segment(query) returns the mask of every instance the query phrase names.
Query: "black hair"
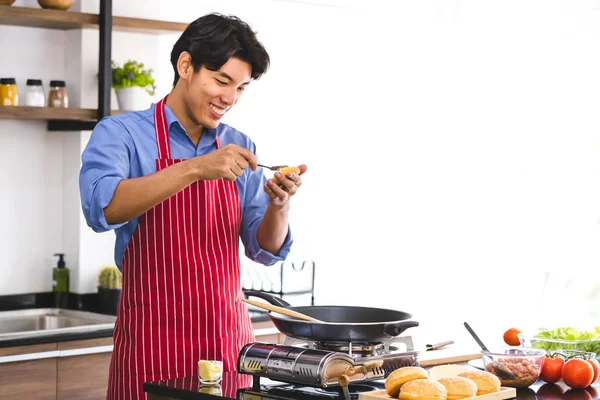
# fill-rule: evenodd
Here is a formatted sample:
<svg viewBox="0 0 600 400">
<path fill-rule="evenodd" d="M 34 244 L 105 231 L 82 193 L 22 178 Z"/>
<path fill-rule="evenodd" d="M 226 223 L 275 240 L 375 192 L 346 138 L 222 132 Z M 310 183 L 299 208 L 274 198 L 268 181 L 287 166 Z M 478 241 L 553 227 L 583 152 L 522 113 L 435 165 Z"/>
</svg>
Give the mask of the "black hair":
<svg viewBox="0 0 600 400">
<path fill-rule="evenodd" d="M 185 51 L 190 52 L 192 65 L 196 73 L 203 66 L 212 71 L 216 71 L 232 57 L 237 58 L 251 65 L 253 79 L 258 79 L 267 71 L 270 61 L 268 53 L 256 37 L 256 34 L 247 23 L 234 16 L 227 16 L 216 13 L 211 13 L 198 18 L 189 25 L 175 44 L 171 53 L 171 61 L 174 71 L 174 87 L 179 79 L 177 64 L 180 54 Z"/>
</svg>

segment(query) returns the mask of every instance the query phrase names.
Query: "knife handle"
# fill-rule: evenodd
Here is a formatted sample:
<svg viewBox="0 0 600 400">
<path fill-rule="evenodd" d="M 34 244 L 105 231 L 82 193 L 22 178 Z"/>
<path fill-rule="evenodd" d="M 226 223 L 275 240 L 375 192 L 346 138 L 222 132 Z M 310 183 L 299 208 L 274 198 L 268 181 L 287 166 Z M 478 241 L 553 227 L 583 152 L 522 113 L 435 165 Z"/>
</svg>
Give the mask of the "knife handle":
<svg viewBox="0 0 600 400">
<path fill-rule="evenodd" d="M 448 341 L 441 342 L 439 343 L 431 344 L 427 344 L 426 347 L 427 351 L 431 350 L 435 350 L 446 346 L 454 343 L 454 341 L 450 340 Z"/>
</svg>

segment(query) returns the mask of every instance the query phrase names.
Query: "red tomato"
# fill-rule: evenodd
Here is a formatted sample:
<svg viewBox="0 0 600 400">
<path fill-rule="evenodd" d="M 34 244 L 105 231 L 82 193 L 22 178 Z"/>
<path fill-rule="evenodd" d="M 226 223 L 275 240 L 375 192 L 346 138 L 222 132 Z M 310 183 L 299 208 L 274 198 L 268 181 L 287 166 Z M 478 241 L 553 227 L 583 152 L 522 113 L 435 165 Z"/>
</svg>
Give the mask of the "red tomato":
<svg viewBox="0 0 600 400">
<path fill-rule="evenodd" d="M 551 383 L 555 383 L 561 380 L 562 376 L 563 367 L 565 363 L 564 359 L 560 357 L 550 358 L 552 357 L 545 357 L 542 368 L 541 372 L 540 377 L 544 382 Z"/>
<path fill-rule="evenodd" d="M 584 388 L 588 386 L 592 383 L 592 379 L 594 375 L 594 371 L 590 363 L 586 360 L 573 358 L 567 361 L 563 367 L 562 376 L 563 382 L 572 388 Z"/>
<path fill-rule="evenodd" d="M 505 343 L 511 346 L 518 346 L 520 345 L 520 341 L 518 337 L 518 334 L 522 331 L 517 328 L 509 328 L 503 335 L 503 339 Z"/>
<path fill-rule="evenodd" d="M 591 365 L 593 369 L 594 373 L 591 384 L 592 383 L 594 383 L 598 379 L 600 372 L 600 363 L 594 358 L 586 360 L 591 364 Z"/>
</svg>

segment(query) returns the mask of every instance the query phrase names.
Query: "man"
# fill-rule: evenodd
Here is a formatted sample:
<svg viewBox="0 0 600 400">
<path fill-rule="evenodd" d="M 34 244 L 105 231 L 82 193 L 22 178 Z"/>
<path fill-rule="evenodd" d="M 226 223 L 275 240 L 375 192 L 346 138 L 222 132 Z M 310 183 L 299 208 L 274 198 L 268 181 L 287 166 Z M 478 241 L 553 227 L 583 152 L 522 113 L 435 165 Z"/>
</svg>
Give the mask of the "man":
<svg viewBox="0 0 600 400">
<path fill-rule="evenodd" d="M 301 176 L 307 168 L 301 164 L 299 174 L 276 175 L 279 184 L 265 178 L 257 163 L 254 144 L 247 136 L 219 121 L 237 103 L 244 89 L 268 69 L 269 56 L 249 26 L 237 18 L 211 14 L 192 22 L 173 47 L 171 59 L 175 74 L 174 86 L 169 95 L 148 110 L 106 118 L 97 125 L 83 154 L 80 181 L 82 206 L 89 226 L 98 232 L 115 229 L 117 234 L 115 258 L 123 273 L 123 287 L 114 334 L 114 347 L 110 370 L 108 399 L 145 398 L 142 382 L 194 375 L 200 359 L 222 359 L 226 371 L 235 370 L 240 347 L 254 339 L 246 306 L 241 301 L 239 242 L 240 235 L 250 259 L 268 265 L 286 258 L 292 242 L 288 224 L 290 199 L 301 185 Z"/>
</svg>

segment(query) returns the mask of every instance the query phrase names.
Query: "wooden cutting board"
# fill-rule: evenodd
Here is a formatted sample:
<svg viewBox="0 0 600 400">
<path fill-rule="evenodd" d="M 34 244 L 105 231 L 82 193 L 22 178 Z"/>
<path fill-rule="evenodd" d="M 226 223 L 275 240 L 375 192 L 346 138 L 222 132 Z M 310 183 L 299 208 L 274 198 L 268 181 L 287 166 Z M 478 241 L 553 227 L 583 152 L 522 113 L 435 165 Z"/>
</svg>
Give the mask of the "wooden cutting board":
<svg viewBox="0 0 600 400">
<path fill-rule="evenodd" d="M 421 367 L 429 367 L 437 365 L 447 364 L 464 363 L 474 359 L 477 359 L 481 358 L 481 351 L 479 348 L 467 347 L 459 347 L 455 345 L 450 346 L 450 347 L 437 350 L 425 351 L 420 352 L 418 358 Z"/>
<path fill-rule="evenodd" d="M 478 400 L 500 400 L 512 398 L 516 398 L 516 389 L 508 387 L 501 387 L 500 391 L 493 393 L 472 397 L 469 399 Z M 389 400 L 396 399 L 391 397 L 387 394 L 385 390 L 380 390 L 376 391 L 360 393 L 359 394 L 358 400 L 378 400 L 385 399 Z"/>
</svg>

